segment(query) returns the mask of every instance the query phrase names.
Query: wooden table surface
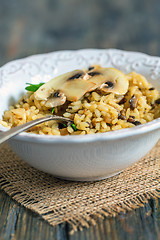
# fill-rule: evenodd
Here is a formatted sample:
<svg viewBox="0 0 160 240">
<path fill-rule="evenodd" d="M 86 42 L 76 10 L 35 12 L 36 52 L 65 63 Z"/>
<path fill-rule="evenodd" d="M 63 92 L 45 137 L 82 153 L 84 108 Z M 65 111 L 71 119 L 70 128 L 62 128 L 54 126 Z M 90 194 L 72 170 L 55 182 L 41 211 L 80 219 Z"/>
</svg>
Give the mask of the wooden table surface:
<svg viewBox="0 0 160 240">
<path fill-rule="evenodd" d="M 133 0 L 114 0 L 110 1 L 104 0 L 37 0 L 31 1 L 21 0 L 0 0 L 0 66 L 14 59 L 25 57 L 34 54 L 66 49 L 95 48 L 116 48 L 128 50 L 144 52 L 153 55 L 160 56 L 160 29 L 159 25 L 160 7 L 160 0 Z M 145 206 L 125 214 L 120 214 L 114 218 L 106 218 L 97 222 L 97 225 L 77 232 L 73 235 L 69 235 L 70 226 L 66 223 L 53 227 L 44 221 L 36 214 L 20 205 L 11 199 L 7 194 L 0 190 L 0 239 L 6 240 L 11 239 L 17 240 L 40 239 L 48 240 L 49 239 L 63 240 L 70 239 L 92 240 L 106 239 L 119 240 L 160 239 L 160 200 L 155 200 L 151 199 Z"/>
</svg>

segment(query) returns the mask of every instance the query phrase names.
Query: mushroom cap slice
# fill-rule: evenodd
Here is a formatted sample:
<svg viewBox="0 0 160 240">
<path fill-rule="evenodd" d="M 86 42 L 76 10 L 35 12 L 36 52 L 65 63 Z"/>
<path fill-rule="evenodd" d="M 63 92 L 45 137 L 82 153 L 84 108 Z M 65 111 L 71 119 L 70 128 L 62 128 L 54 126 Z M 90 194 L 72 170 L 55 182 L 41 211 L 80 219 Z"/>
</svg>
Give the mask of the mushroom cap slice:
<svg viewBox="0 0 160 240">
<path fill-rule="evenodd" d="M 88 83 L 94 83 L 94 84 L 91 90 L 89 91 L 92 91 L 101 86 L 106 80 L 106 79 L 102 70 L 104 70 L 100 67 L 98 66 L 96 67 L 92 70 L 87 73 L 86 74 L 84 77 Z"/>
<path fill-rule="evenodd" d="M 112 92 L 121 95 L 126 93 L 128 89 L 128 79 L 123 73 L 116 69 L 112 68 L 104 68 L 97 66 L 92 70 L 87 73 L 81 70 L 75 70 L 71 72 L 66 73 L 56 77 L 43 85 L 34 93 L 35 99 L 47 101 L 43 104 L 47 107 L 52 107 L 61 105 L 65 103 L 66 99 L 70 101 L 76 101 L 80 99 L 86 92 L 90 92 L 98 88 L 105 92 Z M 58 91 L 59 95 L 55 96 Z"/>
<path fill-rule="evenodd" d="M 43 100 L 48 101 L 57 90 L 64 94 L 69 101 L 76 101 L 81 98 L 84 94 L 92 89 L 95 84 L 91 82 L 87 82 L 87 81 L 83 79 L 85 72 L 81 70 L 74 70 L 74 71 L 63 74 L 57 77 L 56 77 L 43 85 L 34 93 L 35 98 L 38 100 Z M 55 99 L 55 100 L 57 104 L 57 99 Z M 53 105 L 53 100 L 52 103 Z"/>
<path fill-rule="evenodd" d="M 53 95 L 52 93 L 50 98 L 49 96 L 49 99 L 45 102 L 45 106 L 49 108 L 51 108 L 62 105 L 66 102 L 66 96 L 64 95 L 65 94 L 59 91 L 56 91 Z"/>
<path fill-rule="evenodd" d="M 90 92 L 91 90 L 95 85 L 94 83 L 86 81 L 87 80 L 81 79 L 76 79 L 72 82 L 73 81 L 69 81 L 65 83 L 64 83 L 61 89 L 66 96 L 67 98 L 67 100 L 72 101 L 76 101 L 80 99 L 86 92 Z"/>
<path fill-rule="evenodd" d="M 84 71 L 80 70 L 74 70 L 74 71 L 63 74 L 58 76 L 53 79 L 52 79 L 40 87 L 34 94 L 35 98 L 38 100 L 47 100 L 51 94 L 57 90 L 60 90 L 65 82 L 70 81 L 68 80 L 73 80 L 75 76 L 79 76 L 80 78 L 80 74 L 82 76 L 85 74 Z"/>
<path fill-rule="evenodd" d="M 106 81 L 100 86 L 100 90 L 104 91 L 105 92 L 112 92 L 116 94 L 121 95 L 125 94 L 128 90 L 129 82 L 126 76 L 120 71 L 114 68 L 102 68 L 101 72 L 102 72 L 105 77 Z"/>
<path fill-rule="evenodd" d="M 97 88 L 99 88 L 105 92 L 112 92 L 121 95 L 121 94 L 125 94 L 127 92 L 129 84 L 128 78 L 120 71 L 114 68 L 103 68 L 99 66 L 96 66 L 93 70 L 89 71 L 84 77 L 88 82 L 91 82 L 95 84 L 91 90 L 92 91 L 96 89 Z"/>
</svg>

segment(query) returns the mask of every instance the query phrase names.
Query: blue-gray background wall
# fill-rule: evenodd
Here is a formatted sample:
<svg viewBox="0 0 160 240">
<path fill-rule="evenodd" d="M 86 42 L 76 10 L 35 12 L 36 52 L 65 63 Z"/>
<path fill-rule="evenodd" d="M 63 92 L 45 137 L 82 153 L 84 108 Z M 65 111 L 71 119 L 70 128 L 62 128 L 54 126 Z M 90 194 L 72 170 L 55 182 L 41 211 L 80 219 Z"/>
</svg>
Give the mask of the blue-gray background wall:
<svg viewBox="0 0 160 240">
<path fill-rule="evenodd" d="M 0 0 L 0 65 L 2 65 L 10 60 L 27 56 L 33 54 L 41 53 L 64 49 L 97 48 L 116 48 L 128 50 L 139 51 L 154 55 L 160 56 L 160 0 L 71 0 Z"/>
</svg>

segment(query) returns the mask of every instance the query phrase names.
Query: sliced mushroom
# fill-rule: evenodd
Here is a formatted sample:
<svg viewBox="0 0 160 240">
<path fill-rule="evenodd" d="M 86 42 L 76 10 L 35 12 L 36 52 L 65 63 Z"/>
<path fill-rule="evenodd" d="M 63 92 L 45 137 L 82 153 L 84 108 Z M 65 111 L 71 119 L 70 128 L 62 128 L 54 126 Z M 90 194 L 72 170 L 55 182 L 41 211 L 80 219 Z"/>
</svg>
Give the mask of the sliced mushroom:
<svg viewBox="0 0 160 240">
<path fill-rule="evenodd" d="M 127 100 L 124 96 L 119 102 L 118 104 L 120 105 L 125 103 Z"/>
<path fill-rule="evenodd" d="M 88 91 L 92 91 L 101 86 L 106 80 L 105 75 L 104 77 L 104 73 L 107 68 L 103 68 L 97 65 L 98 66 L 96 66 L 92 69 L 87 72 L 83 77 L 83 79 L 87 81 L 88 84 L 92 83 L 93 85 L 91 89 Z"/>
<path fill-rule="evenodd" d="M 46 101 L 45 106 L 48 107 L 52 107 L 64 104 L 66 100 L 66 99 L 70 101 L 76 101 L 82 97 L 86 92 L 91 91 L 91 90 L 95 84 L 91 82 L 87 82 L 87 81 L 83 79 L 85 72 L 81 70 L 74 70 L 74 71 L 58 76 L 46 83 L 37 90 L 34 94 L 35 98 L 38 100 L 42 100 Z M 53 97 L 57 90 L 60 92 L 60 97 L 58 98 Z"/>
<path fill-rule="evenodd" d="M 137 107 L 138 99 L 139 98 L 135 95 L 133 95 L 129 101 L 130 109 L 133 110 Z"/>
<path fill-rule="evenodd" d="M 67 100 L 72 101 L 76 101 L 80 99 L 85 93 L 91 91 L 91 90 L 95 84 L 91 82 L 88 83 L 86 80 L 82 79 L 76 79 L 73 81 L 74 82 L 68 81 L 63 84 L 62 88 L 60 88 L 66 96 L 67 98 Z"/>
<path fill-rule="evenodd" d="M 104 84 L 101 85 L 100 89 L 105 92 L 111 92 L 115 93 L 119 95 L 121 95 L 125 94 L 128 90 L 129 83 L 128 80 L 124 74 L 120 71 L 116 69 L 112 68 L 105 68 L 107 69 L 102 69 L 102 73 L 104 76 L 106 80 Z"/>
<path fill-rule="evenodd" d="M 121 110 L 118 115 L 118 119 L 125 120 L 126 120 L 126 115 L 125 110 Z"/>
<path fill-rule="evenodd" d="M 62 105 L 66 102 L 66 98 L 65 94 L 59 91 L 55 91 L 53 94 L 52 93 L 46 102 L 45 101 L 45 106 L 51 108 Z"/>
<path fill-rule="evenodd" d="M 40 87 L 34 94 L 35 98 L 38 100 L 47 100 L 51 94 L 55 92 L 57 90 L 61 90 L 64 83 L 68 81 L 72 81 L 71 82 L 75 79 L 79 78 L 85 74 L 82 70 L 74 70 L 74 71 L 66 73 L 56 77 L 53 79 L 49 81 Z"/>
<path fill-rule="evenodd" d="M 117 94 L 125 94 L 128 89 L 128 81 L 123 73 L 113 68 L 102 68 L 98 66 L 93 69 L 87 72 L 87 73 L 81 70 L 75 70 L 71 72 L 66 73 L 56 77 L 43 85 L 34 93 L 35 99 L 42 100 L 46 101 L 45 106 L 52 107 L 64 104 L 65 100 L 73 101 L 77 101 L 87 92 L 93 91 L 97 88 L 99 88 L 105 92 L 113 92 Z M 53 95 L 58 91 L 60 95 L 58 99 Z"/>
<path fill-rule="evenodd" d="M 126 76 L 120 71 L 114 68 L 103 68 L 99 66 L 96 66 L 95 68 L 84 75 L 84 79 L 95 84 L 91 90 L 92 91 L 98 88 L 104 92 L 111 92 L 121 95 L 125 94 L 128 90 L 129 82 Z"/>
<path fill-rule="evenodd" d="M 89 71 L 94 69 L 94 66 L 91 66 L 89 67 L 88 68 Z"/>
</svg>

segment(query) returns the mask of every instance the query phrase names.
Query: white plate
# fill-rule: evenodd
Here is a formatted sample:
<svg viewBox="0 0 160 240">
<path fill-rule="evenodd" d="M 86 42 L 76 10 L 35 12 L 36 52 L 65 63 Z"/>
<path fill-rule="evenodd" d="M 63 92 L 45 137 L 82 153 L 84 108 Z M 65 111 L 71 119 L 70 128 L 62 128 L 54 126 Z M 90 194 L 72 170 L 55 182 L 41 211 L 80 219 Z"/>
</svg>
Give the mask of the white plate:
<svg viewBox="0 0 160 240">
<path fill-rule="evenodd" d="M 151 122 L 131 128 L 111 132 L 80 136 L 47 136 L 25 133 L 20 134 L 8 142 L 12 149 L 25 161 L 36 168 L 54 175 L 61 178 L 84 181 L 97 180 L 109 177 L 116 174 L 137 161 L 142 157 L 155 145 L 159 138 L 160 134 L 160 120 L 159 118 Z M 114 67 L 126 73 L 133 71 L 143 74 L 154 86 L 160 90 L 160 58 L 156 57 L 152 57 L 142 53 L 130 52 L 112 49 L 107 50 L 89 49 L 74 51 L 60 51 L 47 54 L 36 55 L 23 59 L 14 61 L 7 64 L 0 68 L 0 99 L 4 99 L 0 103 L 0 118 L 2 118 L 3 112 L 12 104 L 18 100 L 21 95 L 25 93 L 25 83 L 28 82 L 34 83 L 45 82 L 58 75 L 76 69 L 86 68 L 94 64 L 99 64 L 104 67 Z M 0 130 L 7 130 L 0 125 Z"/>
</svg>

